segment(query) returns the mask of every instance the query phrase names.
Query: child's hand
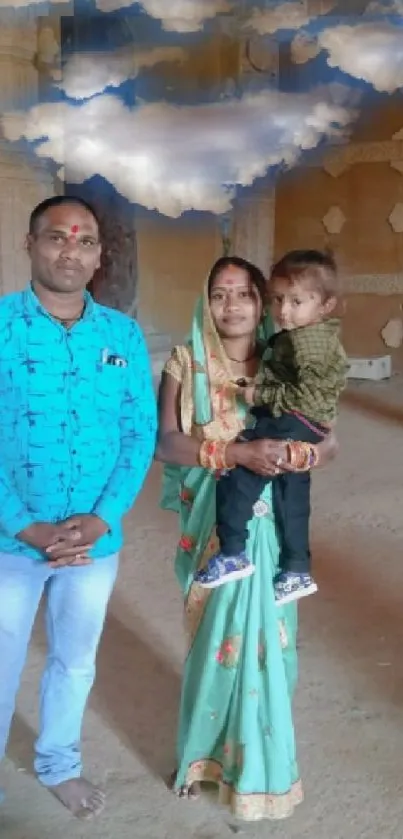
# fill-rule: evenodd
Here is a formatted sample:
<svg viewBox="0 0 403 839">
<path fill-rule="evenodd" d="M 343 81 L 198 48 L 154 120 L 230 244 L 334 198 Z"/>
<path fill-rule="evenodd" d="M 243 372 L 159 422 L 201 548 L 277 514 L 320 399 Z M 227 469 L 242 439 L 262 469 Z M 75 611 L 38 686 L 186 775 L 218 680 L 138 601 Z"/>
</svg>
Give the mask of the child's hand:
<svg viewBox="0 0 403 839">
<path fill-rule="evenodd" d="M 243 391 L 242 395 L 244 400 L 247 405 L 252 406 L 254 405 L 255 391 L 255 386 L 253 385 L 248 385 L 247 387 L 243 389 Z"/>
</svg>

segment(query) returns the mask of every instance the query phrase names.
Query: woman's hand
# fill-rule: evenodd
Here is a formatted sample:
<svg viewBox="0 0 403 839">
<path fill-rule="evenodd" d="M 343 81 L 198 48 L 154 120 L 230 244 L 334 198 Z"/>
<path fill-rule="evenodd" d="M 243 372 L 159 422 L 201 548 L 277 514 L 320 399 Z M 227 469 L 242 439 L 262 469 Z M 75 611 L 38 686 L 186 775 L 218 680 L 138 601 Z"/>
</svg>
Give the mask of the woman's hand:
<svg viewBox="0 0 403 839">
<path fill-rule="evenodd" d="M 226 457 L 229 466 L 242 466 L 260 475 L 267 477 L 273 477 L 283 472 L 291 472 L 295 471 L 288 461 L 288 451 L 286 441 L 264 439 L 247 442 L 229 444 Z M 327 437 L 317 445 L 318 459 L 317 466 L 324 466 L 331 462 L 338 453 L 339 445 L 335 435 L 332 430 Z"/>
<path fill-rule="evenodd" d="M 314 468 L 325 466 L 334 459 L 338 452 L 339 446 L 337 439 L 333 431 L 330 431 L 326 438 L 315 446 L 317 452 L 318 458 Z M 293 468 L 286 458 L 282 463 L 279 471 L 292 472 L 296 470 Z"/>
<path fill-rule="evenodd" d="M 242 466 L 257 474 L 267 477 L 271 477 L 277 475 L 283 470 L 287 457 L 287 444 L 283 441 L 262 439 L 254 441 L 230 444 L 227 449 L 226 459 L 229 466 Z"/>
</svg>

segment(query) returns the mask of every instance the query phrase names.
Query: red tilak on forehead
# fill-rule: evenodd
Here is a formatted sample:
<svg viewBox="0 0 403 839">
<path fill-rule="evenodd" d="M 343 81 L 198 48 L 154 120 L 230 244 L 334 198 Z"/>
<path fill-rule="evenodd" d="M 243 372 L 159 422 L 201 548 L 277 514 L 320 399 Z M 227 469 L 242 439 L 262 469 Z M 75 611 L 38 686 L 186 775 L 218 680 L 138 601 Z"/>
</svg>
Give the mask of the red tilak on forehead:
<svg viewBox="0 0 403 839">
<path fill-rule="evenodd" d="M 71 233 L 73 234 L 77 234 L 79 232 L 79 228 L 78 225 L 73 225 L 71 228 Z"/>
</svg>

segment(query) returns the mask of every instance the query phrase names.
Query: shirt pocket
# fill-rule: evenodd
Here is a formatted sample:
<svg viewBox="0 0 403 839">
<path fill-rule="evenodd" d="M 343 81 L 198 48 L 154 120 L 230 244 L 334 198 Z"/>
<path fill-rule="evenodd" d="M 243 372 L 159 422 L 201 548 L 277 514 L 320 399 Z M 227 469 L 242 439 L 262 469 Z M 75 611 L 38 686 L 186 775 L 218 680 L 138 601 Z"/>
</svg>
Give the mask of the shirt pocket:
<svg viewBox="0 0 403 839">
<path fill-rule="evenodd" d="M 121 407 L 125 392 L 127 383 L 127 368 L 105 364 L 100 366 L 97 378 L 97 386 L 95 399 L 98 413 L 108 415 L 109 417 L 114 416 L 119 420 L 121 413 Z"/>
</svg>

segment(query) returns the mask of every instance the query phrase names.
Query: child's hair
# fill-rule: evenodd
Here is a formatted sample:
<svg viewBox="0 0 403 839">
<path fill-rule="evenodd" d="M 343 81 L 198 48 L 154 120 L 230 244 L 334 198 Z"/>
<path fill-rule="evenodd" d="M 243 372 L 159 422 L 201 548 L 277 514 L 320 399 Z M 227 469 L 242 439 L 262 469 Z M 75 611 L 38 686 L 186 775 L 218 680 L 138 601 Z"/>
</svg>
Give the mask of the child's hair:
<svg viewBox="0 0 403 839">
<path fill-rule="evenodd" d="M 339 298 L 341 291 L 336 262 L 330 250 L 321 251 L 312 249 L 305 250 L 294 250 L 285 254 L 272 268 L 269 283 L 277 278 L 285 278 L 291 283 L 297 280 L 307 281 L 315 290 L 320 292 L 324 301 L 334 297 Z"/>
</svg>

